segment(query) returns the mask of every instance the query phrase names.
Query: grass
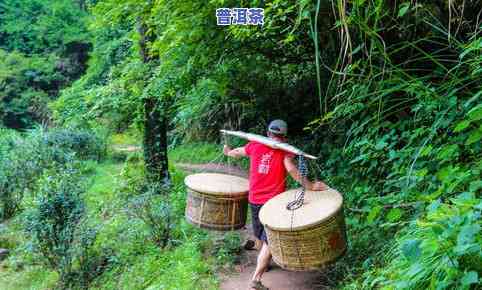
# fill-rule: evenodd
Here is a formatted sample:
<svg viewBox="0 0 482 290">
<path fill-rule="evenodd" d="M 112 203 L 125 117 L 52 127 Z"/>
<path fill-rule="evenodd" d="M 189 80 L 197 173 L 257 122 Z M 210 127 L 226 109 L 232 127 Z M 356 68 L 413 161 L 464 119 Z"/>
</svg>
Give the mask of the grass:
<svg viewBox="0 0 482 290">
<path fill-rule="evenodd" d="M 218 282 L 214 274 L 217 261 L 209 252 L 212 243 L 208 233 L 192 227 L 184 221 L 183 212 L 185 201 L 183 186 L 184 173 L 178 171 L 171 165 L 171 173 L 176 189 L 170 194 L 178 223 L 175 230 L 181 234 L 174 245 L 163 251 L 147 239 L 148 231 L 142 222 L 129 216 L 127 212 L 128 197 L 119 192 L 119 187 L 126 183 L 122 174 L 126 164 L 120 160 L 110 159 L 98 163 L 91 161 L 86 162 L 87 168 L 88 189 L 84 195 L 87 211 L 87 223 L 98 230 L 95 247 L 102 253 L 110 253 L 110 266 L 91 284 L 89 289 L 207 289 L 218 289 Z M 58 274 L 43 267 L 27 249 L 29 240 L 23 234 L 21 220 L 23 216 L 19 215 L 7 225 L 0 226 L 0 246 L 4 246 L 12 250 L 10 257 L 0 265 L 0 290 L 53 289 L 58 281 Z M 171 163 L 182 160 L 197 162 L 207 161 L 219 153 L 219 148 L 212 144 L 178 146 L 170 152 Z M 196 157 L 194 161 L 188 156 L 187 152 Z M 130 140 L 118 135 L 119 140 Z M 140 166 L 134 166 L 135 171 Z"/>
<path fill-rule="evenodd" d="M 53 289 L 57 283 L 58 277 L 57 272 L 49 271 L 44 268 L 40 266 L 27 266 L 20 271 L 8 270 L 3 270 L 0 267 L 0 290 L 34 290 Z"/>
<path fill-rule="evenodd" d="M 214 143 L 205 143 L 193 143 L 180 145 L 173 148 L 169 151 L 169 161 L 172 163 L 190 163 L 194 164 L 209 163 L 223 163 L 231 165 L 238 166 L 245 169 L 248 168 L 248 160 L 244 158 L 237 159 L 229 158 L 223 155 L 223 145 Z"/>
<path fill-rule="evenodd" d="M 119 175 L 123 167 L 123 163 L 109 160 L 98 164 L 91 178 L 91 185 L 86 193 L 85 200 L 88 210 L 92 212 L 92 213 L 104 211 L 116 203 L 116 196 L 115 189 L 117 185 Z"/>
<path fill-rule="evenodd" d="M 133 128 L 129 128 L 126 132 L 120 133 L 115 134 L 111 135 L 109 143 L 115 145 L 119 146 L 126 145 L 141 145 L 142 141 L 142 136 L 138 131 Z"/>
<path fill-rule="evenodd" d="M 8 259 L 0 264 L 0 290 L 31 290 L 52 289 L 56 283 L 58 278 L 57 274 L 32 261 L 32 256 L 26 253 L 24 248 L 29 245 L 27 243 L 27 238 L 22 230 L 21 216 L 18 216 L 0 225 L 0 248 L 5 248 L 10 250 L 10 255 Z"/>
<path fill-rule="evenodd" d="M 188 163 L 196 163 L 219 162 L 226 160 L 222 153 L 222 146 L 217 144 L 209 143 L 194 143 L 192 144 L 187 144 L 178 146 L 174 148 L 170 151 L 169 157 L 172 162 L 177 163 L 183 162 Z"/>
<path fill-rule="evenodd" d="M 247 168 L 248 164 L 246 159 L 240 159 L 236 160 L 232 158 L 228 158 L 223 155 L 223 145 L 221 144 L 205 142 L 193 142 L 195 143 L 181 144 L 169 149 L 169 161 L 171 164 L 182 163 L 190 163 L 195 164 L 215 162 L 216 163 L 225 163 L 240 166 L 243 168 Z M 141 146 L 142 139 L 137 132 L 130 130 L 128 134 L 115 134 L 110 139 L 110 143 L 113 148 L 124 148 L 127 146 Z M 117 150 L 111 150 L 111 159 L 122 161 L 125 160 L 131 156 L 135 156 L 140 159 L 142 158 L 142 152 L 120 152 Z M 238 142 L 231 145 L 233 147 L 244 145 L 244 141 L 240 143 Z"/>
<path fill-rule="evenodd" d="M 113 269 L 101 277 L 97 282 L 92 289 L 125 289 L 125 290 L 150 289 L 217 289 L 217 283 L 211 272 L 211 268 L 200 253 L 196 241 L 190 241 L 170 251 L 162 252 L 155 248 L 151 248 L 146 252 L 134 258 L 129 265 L 121 265 Z"/>
<path fill-rule="evenodd" d="M 133 152 L 126 155 L 127 160 L 114 158 L 110 155 L 102 162 L 84 161 L 87 191 L 84 196 L 87 224 L 98 231 L 94 249 L 109 256 L 109 267 L 92 282 L 89 289 L 105 290 L 110 289 L 218 289 L 218 281 L 214 274 L 216 269 L 232 262 L 233 249 L 238 249 L 239 235 L 221 244 L 215 245 L 209 232 L 192 227 L 184 219 L 185 195 L 183 181 L 186 174 L 176 169 L 175 163 L 196 163 L 219 162 L 232 163 L 233 159 L 228 160 L 222 153 L 222 145 L 207 143 L 196 143 L 177 146 L 169 150 L 170 171 L 174 186 L 170 197 L 176 221 L 174 242 L 166 249 L 161 249 L 149 240 L 149 230 L 144 223 L 128 213 L 129 198 L 135 195 L 137 187 L 131 187 L 132 179 L 142 175 L 142 152 Z M 24 236 L 22 221 L 23 217 L 21 213 L 7 224 L 0 226 L 0 247 L 10 248 L 13 252 L 6 261 L 0 264 L 0 290 L 49 289 L 55 288 L 59 278 L 57 273 L 42 266 L 37 257 L 29 251 L 28 237 Z M 135 134 L 129 135 L 116 135 L 111 138 L 111 146 L 130 144 L 137 144 Z M 237 164 L 247 165 L 246 161 L 236 160 Z"/>
</svg>

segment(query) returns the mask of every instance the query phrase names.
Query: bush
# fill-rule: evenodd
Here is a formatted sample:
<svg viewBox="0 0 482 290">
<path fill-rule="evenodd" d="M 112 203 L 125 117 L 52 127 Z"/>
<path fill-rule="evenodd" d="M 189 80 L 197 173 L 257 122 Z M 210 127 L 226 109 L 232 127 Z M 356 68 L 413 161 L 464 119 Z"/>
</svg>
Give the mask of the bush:
<svg viewBox="0 0 482 290">
<path fill-rule="evenodd" d="M 0 157 L 4 156 L 5 155 L 11 150 L 15 143 L 16 139 L 20 138 L 18 132 L 13 130 L 8 129 L 4 129 L 0 127 Z"/>
<path fill-rule="evenodd" d="M 67 280 L 66 286 L 80 287 L 82 289 L 88 289 L 90 284 L 99 276 L 110 267 L 112 259 L 115 255 L 113 249 L 108 249 L 96 247 L 96 240 L 98 231 L 97 228 L 87 228 L 84 223 L 76 234 L 75 249 L 75 259 L 78 266 L 75 270 L 71 272 Z"/>
<path fill-rule="evenodd" d="M 375 277 L 369 276 L 364 287 L 372 288 L 376 285 L 385 285 L 385 289 L 450 289 L 470 289 L 471 285 L 477 284 L 482 271 L 482 243 L 481 226 L 482 202 L 474 194 L 464 193 L 455 198 L 449 203 L 433 202 L 427 209 L 427 216 L 413 223 L 399 238 L 387 259 L 388 267 L 383 270 L 382 275 Z"/>
<path fill-rule="evenodd" d="M 153 182 L 149 182 L 146 177 L 144 163 L 137 158 L 136 155 L 130 155 L 126 161 L 123 169 L 121 173 L 122 179 L 122 183 L 119 189 L 120 193 L 127 201 L 127 214 L 132 217 L 141 221 L 148 229 L 148 236 L 152 242 L 162 248 L 166 247 L 171 241 L 172 230 L 174 229 L 177 222 L 177 218 L 176 213 L 171 205 L 170 193 L 174 190 L 171 187 L 164 184 Z"/>
<path fill-rule="evenodd" d="M 26 231 L 31 237 L 34 253 L 41 258 L 49 268 L 59 273 L 59 286 L 64 289 L 78 288 L 87 289 L 89 284 L 107 268 L 112 251 L 95 247 L 97 229 L 88 226 L 85 220 L 85 207 L 82 197 L 84 192 L 79 172 L 72 169 L 67 169 L 55 175 L 44 175 L 40 182 L 38 196 L 34 203 L 34 207 L 28 212 L 25 227 Z"/>
<path fill-rule="evenodd" d="M 49 147 L 42 146 L 38 139 L 30 136 L 23 138 L 13 135 L 3 142 L 8 151 L 4 152 L 0 157 L 0 219 L 6 219 L 11 217 L 19 210 L 23 196 L 29 192 L 33 193 L 36 185 L 37 178 L 41 175 L 44 170 L 55 170 L 65 164 L 73 162 L 72 155 L 64 151 Z"/>
<path fill-rule="evenodd" d="M 125 162 L 121 172 L 121 176 L 119 190 L 119 194 L 126 198 L 126 199 L 132 196 L 138 195 L 141 193 L 146 191 L 147 182 L 146 180 L 144 163 L 138 159 L 135 155 L 130 155 Z"/>
<path fill-rule="evenodd" d="M 240 256 L 241 250 L 241 235 L 237 232 L 228 232 L 223 234 L 222 238 L 216 242 L 211 252 L 212 252 L 213 256 L 216 256 L 217 261 L 220 265 L 236 263 Z"/>
<path fill-rule="evenodd" d="M 149 236 L 154 243 L 162 248 L 166 247 L 170 242 L 171 232 L 174 227 L 175 222 L 166 192 L 167 190 L 162 185 L 156 184 L 150 184 L 146 192 L 131 199 L 128 211 L 130 215 L 141 220 L 147 227 L 149 231 Z"/>
<path fill-rule="evenodd" d="M 10 131 L 4 131 L 0 132 L 1 136 L 0 145 L 0 220 L 4 220 L 13 216 L 21 207 L 21 203 L 25 194 L 36 196 L 37 180 L 45 171 L 55 172 L 63 170 L 67 164 L 72 167 L 79 167 L 80 165 L 75 157 L 79 157 L 84 159 L 91 158 L 101 159 L 105 151 L 105 146 L 103 140 L 91 131 L 68 129 L 54 129 L 48 132 L 41 127 L 30 132 L 24 136 Z"/>
<path fill-rule="evenodd" d="M 55 176 L 44 176 L 39 191 L 38 197 L 35 203 L 34 207 L 28 215 L 26 229 L 27 233 L 31 235 L 35 250 L 42 256 L 49 267 L 59 272 L 61 281 L 67 282 L 69 277 L 73 272 L 73 265 L 75 252 L 74 245 L 76 232 L 79 228 L 80 223 L 84 213 L 84 204 L 80 195 L 84 192 L 79 185 L 78 177 L 73 172 L 67 171 Z"/>
<path fill-rule="evenodd" d="M 42 140 L 46 146 L 60 148 L 67 151 L 74 152 L 79 159 L 94 159 L 99 160 L 105 154 L 106 148 L 105 140 L 102 139 L 91 131 L 79 129 L 62 129 L 55 129 L 47 131 L 44 135 Z"/>
</svg>

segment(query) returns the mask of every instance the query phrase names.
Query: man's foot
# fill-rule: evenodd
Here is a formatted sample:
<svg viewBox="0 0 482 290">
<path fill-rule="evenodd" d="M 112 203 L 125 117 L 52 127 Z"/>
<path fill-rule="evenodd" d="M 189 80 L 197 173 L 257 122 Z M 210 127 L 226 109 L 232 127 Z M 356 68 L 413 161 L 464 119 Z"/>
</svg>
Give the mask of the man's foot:
<svg viewBox="0 0 482 290">
<path fill-rule="evenodd" d="M 251 281 L 250 286 L 250 290 L 268 290 L 270 289 L 266 287 L 260 282 L 262 281 L 253 281 L 255 280 Z"/>
</svg>

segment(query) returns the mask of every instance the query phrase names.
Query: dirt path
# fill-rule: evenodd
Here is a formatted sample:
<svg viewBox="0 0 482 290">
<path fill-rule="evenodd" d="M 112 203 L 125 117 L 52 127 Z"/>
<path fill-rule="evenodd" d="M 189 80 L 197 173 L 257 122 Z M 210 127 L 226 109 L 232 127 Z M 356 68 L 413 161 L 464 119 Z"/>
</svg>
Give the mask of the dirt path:
<svg viewBox="0 0 482 290">
<path fill-rule="evenodd" d="M 137 145 L 113 145 L 112 148 L 114 151 L 121 152 L 125 152 L 127 153 L 139 151 L 143 148 L 142 147 Z"/>
<path fill-rule="evenodd" d="M 334 289 L 328 286 L 324 277 L 320 272 L 296 272 L 284 270 L 272 262 L 272 269 L 263 275 L 263 284 L 271 290 L 304 290 L 327 289 Z M 234 266 L 234 269 L 226 270 L 217 274 L 221 281 L 220 290 L 247 290 L 253 273 L 255 269 L 258 251 L 254 250 L 249 251 L 243 250 L 239 260 L 239 264 Z M 175 165 L 181 169 L 188 172 L 214 172 L 231 174 L 239 176 L 247 177 L 247 172 L 240 168 L 219 163 L 193 164 L 180 163 Z M 252 230 L 250 225 L 246 225 L 248 226 L 240 232 L 243 241 L 252 238 Z"/>
<path fill-rule="evenodd" d="M 263 284 L 271 290 L 304 290 L 327 289 L 331 288 L 322 285 L 321 276 L 319 272 L 296 272 L 283 270 L 273 262 L 271 263 L 272 269 L 263 275 Z M 235 269 L 229 272 L 219 274 L 221 281 L 220 290 L 247 290 L 253 273 L 255 270 L 258 251 L 247 251 L 243 250 L 240 265 L 235 266 Z M 246 229 L 241 231 L 241 236 L 245 239 L 251 236 L 251 228 L 249 225 Z"/>
</svg>

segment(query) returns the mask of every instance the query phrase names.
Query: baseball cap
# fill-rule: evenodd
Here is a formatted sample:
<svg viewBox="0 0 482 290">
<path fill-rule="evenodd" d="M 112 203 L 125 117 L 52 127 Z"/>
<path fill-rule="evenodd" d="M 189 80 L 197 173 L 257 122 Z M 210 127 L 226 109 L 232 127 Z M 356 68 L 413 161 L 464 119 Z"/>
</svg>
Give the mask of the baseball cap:
<svg viewBox="0 0 482 290">
<path fill-rule="evenodd" d="M 287 133 L 288 127 L 287 129 L 287 124 L 285 121 L 279 119 L 271 121 L 268 127 L 268 131 L 275 134 L 280 135 L 286 135 Z"/>
</svg>

